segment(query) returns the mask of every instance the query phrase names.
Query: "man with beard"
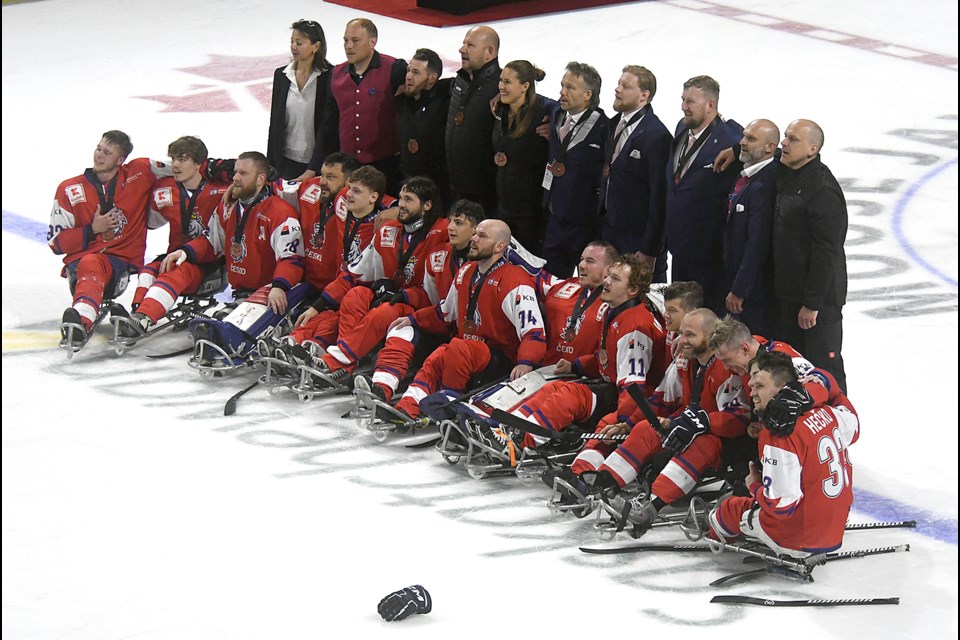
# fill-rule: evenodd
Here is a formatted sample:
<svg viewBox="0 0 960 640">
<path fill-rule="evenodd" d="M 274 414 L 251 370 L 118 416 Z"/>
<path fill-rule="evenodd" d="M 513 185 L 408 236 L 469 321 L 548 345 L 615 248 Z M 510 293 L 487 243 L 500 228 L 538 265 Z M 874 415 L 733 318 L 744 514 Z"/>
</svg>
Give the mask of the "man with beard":
<svg viewBox="0 0 960 640">
<path fill-rule="evenodd" d="M 125 290 L 130 273 L 136 272 L 143 264 L 146 242 L 146 223 L 148 200 L 157 178 L 172 175 L 166 165 L 141 158 L 124 164 L 133 147 L 129 136 L 122 131 L 113 130 L 103 133 L 93 155 L 93 166 L 83 174 L 62 182 L 58 187 L 50 217 L 47 239 L 50 249 L 57 255 L 63 255 L 64 267 L 60 275 L 68 280 L 74 303 L 63 312 L 61 330 L 64 340 L 71 336 L 74 349 L 84 344 L 100 312 L 100 306 L 104 297 L 115 298 Z"/>
<path fill-rule="evenodd" d="M 565 279 L 572 275 L 583 247 L 590 241 L 598 237 L 596 199 L 604 161 L 603 147 L 607 134 L 607 116 L 598 108 L 601 78 L 595 67 L 583 63 L 569 62 L 561 82 L 560 100 L 550 112 L 549 161 L 543 180 L 543 207 L 549 214 L 543 247 L 543 255 L 547 260 L 546 271 Z"/>
<path fill-rule="evenodd" d="M 671 159 L 664 174 L 667 184 L 666 211 L 666 245 L 672 256 L 672 281 L 691 280 L 700 283 L 704 290 L 705 306 L 719 313 L 723 309 L 726 292 L 723 282 L 722 233 L 728 205 L 728 196 L 737 178 L 739 163 L 734 164 L 722 173 L 713 172 L 713 162 L 718 153 L 738 142 L 742 136 L 743 128 L 734 121 L 726 121 L 718 114 L 719 84 L 710 76 L 697 76 L 684 83 L 681 107 L 685 117 L 677 124 Z"/>
<path fill-rule="evenodd" d="M 577 458 L 571 468 L 578 475 L 591 474 L 594 488 L 612 512 L 624 516 L 640 533 L 650 527 L 661 508 L 681 498 L 694 488 L 705 470 L 720 468 L 724 439 L 741 437 L 747 432 L 747 405 L 739 377 L 726 369 L 708 346 L 708 340 L 718 320 L 712 310 L 701 308 L 686 314 L 680 324 L 680 343 L 683 360 L 677 363 L 682 385 L 681 406 L 687 407 L 670 418 L 660 418 L 660 424 L 652 425 L 635 413 L 630 420 L 610 426 L 602 432 L 612 434 L 628 432 L 628 437 L 615 451 L 604 459 L 595 449 L 585 449 Z M 622 491 L 624 486 L 637 478 L 643 466 L 664 448 L 674 455 L 653 482 L 649 496 L 632 498 Z"/>
<path fill-rule="evenodd" d="M 841 546 L 849 510 L 853 500 L 853 470 L 846 451 L 860 426 L 857 417 L 842 407 L 814 407 L 812 401 L 798 381 L 793 363 L 788 355 L 774 352 L 763 352 L 751 363 L 752 401 L 762 420 L 763 428 L 759 435 L 759 453 L 763 463 L 762 472 L 752 463 L 746 481 L 750 497 L 732 496 L 722 500 L 707 518 L 712 536 L 724 539 L 736 538 L 741 534 L 760 541 L 777 553 L 799 558 L 834 551 Z"/>
<path fill-rule="evenodd" d="M 450 182 L 454 199 L 465 199 L 480 203 L 488 213 L 496 210 L 496 166 L 493 161 L 492 134 L 495 120 L 490 108 L 491 101 L 499 92 L 500 67 L 497 59 L 500 42 L 498 34 L 489 26 L 476 26 L 468 31 L 459 50 L 462 66 L 453 82 L 446 126 L 445 149 Z"/>
<path fill-rule="evenodd" d="M 436 185 L 428 177 L 416 176 L 406 180 L 400 190 L 398 219 L 384 223 L 375 233 L 373 242 L 367 246 L 357 261 L 349 265 L 341 277 L 325 289 L 324 296 L 340 300 L 339 339 L 315 364 L 317 369 L 335 381 L 344 377 L 384 338 L 391 323 L 425 305 L 410 306 L 407 289 L 422 289 L 427 269 L 426 260 L 438 247 L 448 241 L 446 220 L 438 219 L 433 209 L 441 207 Z"/>
<path fill-rule="evenodd" d="M 772 121 L 761 119 L 752 122 L 745 128 L 740 143 L 740 160 L 744 166 L 739 179 L 729 195 L 723 239 L 723 257 L 726 294 L 725 305 L 727 311 L 759 334 L 769 335 L 772 322 L 772 263 L 770 259 L 773 218 L 776 195 L 775 179 L 777 168 L 774 155 L 779 139 L 779 130 Z"/>
<path fill-rule="evenodd" d="M 461 199 L 451 207 L 446 220 L 449 243 L 438 246 L 426 259 L 422 286 L 407 288 L 402 291 L 403 300 L 390 303 L 393 307 L 419 309 L 436 306 L 446 298 L 456 275 L 467 260 L 471 240 L 477 226 L 483 219 L 483 207 L 477 203 Z M 398 387 L 407 374 L 418 346 L 421 351 L 434 344 L 411 326 L 400 326 L 395 322 L 389 326 L 384 347 L 378 354 L 374 373 L 370 379 L 360 376 L 355 379 L 355 387 L 363 391 L 371 391 L 385 402 L 391 400 Z M 437 340 L 443 340 L 448 336 L 437 336 Z"/>
<path fill-rule="evenodd" d="M 222 321 L 204 318 L 192 321 L 190 326 L 195 339 L 214 342 L 230 353 L 244 354 L 261 333 L 279 323 L 290 307 L 300 303 L 306 291 L 306 286 L 296 287 L 303 277 L 303 248 L 300 223 L 296 210 L 273 192 L 266 180 L 270 169 L 264 154 L 257 152 L 244 152 L 237 158 L 232 188 L 228 197 L 218 206 L 210 220 L 209 232 L 167 255 L 161 266 L 161 272 L 186 261 L 196 265 L 210 263 L 220 256 L 226 255 L 228 280 L 237 295 L 250 295 Z"/>
<path fill-rule="evenodd" d="M 171 159 L 172 177 L 160 179 L 152 193 L 148 225 L 152 229 L 170 224 L 167 254 L 208 231 L 211 216 L 231 185 L 214 181 L 208 182 L 201 171 L 208 158 L 207 148 L 200 138 L 185 135 L 169 144 L 168 154 Z M 161 256 L 141 269 L 132 304 L 131 322 L 119 325 L 119 335 L 128 338 L 140 338 L 172 308 L 180 295 L 214 294 L 226 285 L 223 261 L 219 259 L 208 264 L 198 265 L 189 262 L 168 264 L 165 271 Z"/>
<path fill-rule="evenodd" d="M 654 112 L 651 104 L 657 89 L 656 78 L 652 72 L 640 65 L 629 65 L 624 68 L 615 90 L 614 111 L 619 114 L 608 123 L 609 134 L 605 146 L 605 158 L 598 200 L 602 238 L 613 245 L 621 253 L 635 253 L 652 270 L 652 282 L 666 282 L 666 251 L 664 245 L 664 228 L 666 185 L 663 178 L 670 154 L 671 135 Z"/>
<path fill-rule="evenodd" d="M 402 95 L 398 97 L 400 154 L 400 170 L 403 177 L 426 176 L 433 180 L 445 202 L 450 202 L 444 145 L 444 134 L 450 99 L 451 78 L 440 80 L 443 69 L 439 55 L 429 49 L 418 49 L 407 65 L 407 71 Z"/>
<path fill-rule="evenodd" d="M 485 220 L 476 227 L 467 257 L 470 261 L 459 270 L 445 299 L 437 306 L 419 310 L 410 316 L 396 320 L 390 327 L 391 331 L 411 327 L 435 334 L 445 334 L 456 327 L 457 336 L 428 357 L 396 408 L 412 418 L 421 415 L 420 400 L 441 389 L 462 394 L 473 376 L 494 379 L 507 372 L 512 380 L 531 371 L 542 362 L 546 348 L 543 321 L 532 278 L 524 269 L 509 263 L 506 255 L 511 241 L 509 226 L 501 220 Z"/>
</svg>

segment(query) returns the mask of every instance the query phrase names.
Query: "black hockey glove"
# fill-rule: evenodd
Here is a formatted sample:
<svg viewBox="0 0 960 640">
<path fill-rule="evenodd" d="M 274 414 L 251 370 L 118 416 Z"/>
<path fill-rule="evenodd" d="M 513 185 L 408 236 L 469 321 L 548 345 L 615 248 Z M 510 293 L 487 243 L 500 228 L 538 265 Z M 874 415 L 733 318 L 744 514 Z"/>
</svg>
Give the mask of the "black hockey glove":
<svg viewBox="0 0 960 640">
<path fill-rule="evenodd" d="M 676 453 L 680 453 L 687 449 L 694 439 L 700 435 L 708 432 L 710 423 L 708 414 L 704 410 L 688 407 L 678 416 L 671 421 L 669 428 L 669 432 L 663 441 L 663 447 Z"/>
<path fill-rule="evenodd" d="M 414 585 L 389 594 L 382 599 L 378 605 L 378 612 L 385 621 L 397 621 L 402 620 L 414 614 L 428 614 L 432 608 L 432 600 L 428 592 L 421 585 Z"/>
<path fill-rule="evenodd" d="M 325 297 L 321 295 L 318 299 L 311 304 L 311 307 L 320 313 L 324 312 L 326 310 L 335 309 L 334 305 Z"/>
<path fill-rule="evenodd" d="M 372 286 L 373 294 L 373 299 L 369 307 L 371 309 L 385 303 L 390 302 L 397 292 L 397 288 L 392 279 L 387 278 L 383 278 L 376 281 Z"/>
<path fill-rule="evenodd" d="M 767 429 L 773 434 L 784 437 L 791 435 L 796 425 L 798 418 L 812 408 L 814 403 L 812 398 L 800 382 L 789 382 L 769 401 L 764 411 L 763 421 Z"/>
<path fill-rule="evenodd" d="M 210 158 L 207 162 L 203 177 L 208 180 L 224 183 L 232 183 L 234 174 L 235 159 L 218 159 Z"/>
</svg>

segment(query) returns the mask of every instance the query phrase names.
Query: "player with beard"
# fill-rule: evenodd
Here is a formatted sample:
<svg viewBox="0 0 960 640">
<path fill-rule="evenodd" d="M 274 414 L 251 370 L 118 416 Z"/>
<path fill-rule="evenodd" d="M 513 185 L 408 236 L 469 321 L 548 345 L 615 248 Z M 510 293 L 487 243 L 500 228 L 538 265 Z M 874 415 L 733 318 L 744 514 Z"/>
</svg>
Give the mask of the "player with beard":
<svg viewBox="0 0 960 640">
<path fill-rule="evenodd" d="M 340 301 L 339 340 L 313 366 L 336 381 L 348 374 L 362 357 L 371 351 L 386 335 L 387 329 L 394 320 L 412 313 L 418 308 L 407 304 L 406 289 L 423 288 L 427 257 L 447 240 L 447 220 L 438 220 L 434 210 L 441 207 L 437 186 L 428 177 L 414 177 L 406 180 L 400 190 L 397 221 L 386 221 L 375 233 L 373 242 L 364 250 L 359 259 L 348 267 L 340 278 L 325 289 L 324 296 Z"/>
<path fill-rule="evenodd" d="M 389 303 L 394 307 L 400 308 L 421 309 L 438 305 L 446 298 L 454 278 L 466 261 L 471 239 L 479 222 L 483 220 L 483 208 L 479 204 L 465 200 L 459 200 L 451 207 L 446 220 L 449 243 L 438 246 L 426 259 L 422 286 L 406 288 L 402 291 L 403 300 Z M 362 376 L 355 377 L 355 387 L 363 391 L 371 391 L 384 401 L 389 401 L 408 372 L 416 351 L 426 352 L 434 346 L 436 340 L 442 340 L 447 336 L 436 336 L 434 342 L 410 326 L 393 328 L 393 322 L 388 329 L 385 345 L 378 354 L 374 374 L 368 379 Z"/>
<path fill-rule="evenodd" d="M 208 231 L 211 216 L 231 185 L 206 179 L 202 170 L 208 158 L 207 148 L 200 138 L 185 135 L 169 144 L 168 154 L 171 159 L 172 177 L 161 179 L 153 190 L 148 220 L 149 228 L 154 229 L 170 223 L 167 254 Z M 119 324 L 119 335 L 128 338 L 140 338 L 172 308 L 180 295 L 212 294 L 222 290 L 226 283 L 223 260 L 218 259 L 208 264 L 196 265 L 188 262 L 168 264 L 164 270 L 163 255 L 141 269 L 131 307 L 134 311 L 130 317 L 131 322 Z"/>
<path fill-rule="evenodd" d="M 651 425 L 643 419 L 630 428 L 629 422 L 612 426 L 606 433 L 630 433 L 621 446 L 603 460 L 595 450 L 584 449 L 571 468 L 576 473 L 597 472 L 592 483 L 612 512 L 627 515 L 628 520 L 641 532 L 649 528 L 661 508 L 681 498 L 694 488 L 705 470 L 720 468 L 723 440 L 744 436 L 747 424 L 747 404 L 739 377 L 728 370 L 709 348 L 708 340 L 718 320 L 712 310 L 701 308 L 686 314 L 680 324 L 680 345 L 684 360 L 677 363 L 683 387 L 681 404 L 687 408 L 670 418 L 660 418 L 660 425 Z M 653 482 L 648 499 L 631 498 L 620 490 L 637 477 L 642 467 L 663 449 L 671 450 L 674 455 Z"/>
<path fill-rule="evenodd" d="M 185 261 L 197 265 L 209 263 L 225 254 L 228 279 L 236 294 L 249 296 L 235 310 L 222 321 L 203 318 L 191 321 L 191 330 L 196 340 L 201 339 L 216 343 L 229 352 L 245 353 L 265 329 L 276 325 L 292 305 L 299 303 L 307 287 L 294 287 L 301 281 L 303 273 L 303 251 L 300 222 L 296 210 L 278 196 L 274 195 L 267 181 L 270 168 L 264 155 L 258 152 L 245 152 L 240 155 L 235 164 L 235 174 L 229 197 L 223 200 L 211 218 L 209 232 L 171 253 L 164 260 L 160 270 L 165 271 Z"/>
<path fill-rule="evenodd" d="M 458 336 L 429 355 L 396 408 L 414 419 L 421 415 L 420 400 L 441 389 L 459 393 L 465 392 L 472 377 L 494 379 L 505 373 L 515 379 L 531 371 L 542 362 L 546 348 L 543 321 L 532 278 L 523 268 L 510 264 L 506 255 L 511 239 L 509 227 L 501 220 L 485 220 L 478 225 L 470 243 L 467 263 L 457 273 L 449 293 L 439 305 L 419 310 L 410 316 L 398 319 L 390 326 L 390 331 L 413 327 L 430 333 L 444 335 L 456 327 Z"/>
<path fill-rule="evenodd" d="M 80 175 L 62 182 L 58 187 L 50 216 L 47 239 L 50 249 L 57 255 L 63 255 L 64 267 L 60 275 L 68 279 L 73 300 L 73 305 L 65 310 L 62 317 L 61 331 L 65 342 L 69 336 L 75 349 L 84 344 L 100 312 L 100 306 L 104 297 L 115 298 L 125 290 L 130 273 L 136 272 L 143 264 L 146 245 L 146 220 L 149 197 L 158 177 L 168 177 L 172 174 L 166 165 L 143 158 L 124 163 L 134 147 L 128 135 L 121 131 L 111 130 L 103 134 L 93 154 L 93 166 Z"/>
</svg>

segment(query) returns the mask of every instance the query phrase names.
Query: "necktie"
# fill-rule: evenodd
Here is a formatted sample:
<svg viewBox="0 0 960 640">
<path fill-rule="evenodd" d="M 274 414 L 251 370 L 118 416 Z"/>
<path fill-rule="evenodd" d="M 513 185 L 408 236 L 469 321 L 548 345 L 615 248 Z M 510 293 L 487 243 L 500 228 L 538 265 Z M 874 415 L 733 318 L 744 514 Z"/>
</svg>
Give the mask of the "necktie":
<svg viewBox="0 0 960 640">
<path fill-rule="evenodd" d="M 696 144 L 696 138 L 692 130 L 688 130 L 688 138 L 682 146 L 678 155 L 678 164 L 675 173 L 675 183 L 679 183 L 680 180 L 686 172 L 686 165 L 689 164 L 689 158 L 685 160 L 684 155 Z"/>
<path fill-rule="evenodd" d="M 561 143 L 565 140 L 573 126 L 573 121 L 571 116 L 566 115 L 563 123 L 559 130 L 559 139 Z"/>
<path fill-rule="evenodd" d="M 736 183 L 733 190 L 729 196 L 727 219 L 729 219 L 733 211 L 734 201 L 742 192 L 746 185 L 749 179 L 748 177 L 741 175 L 741 176 Z"/>
<path fill-rule="evenodd" d="M 620 138 L 626 126 L 627 119 L 622 114 L 615 130 L 614 138 L 615 142 L 615 148 L 611 159 L 611 163 L 617 158 L 625 142 L 625 138 Z"/>
</svg>

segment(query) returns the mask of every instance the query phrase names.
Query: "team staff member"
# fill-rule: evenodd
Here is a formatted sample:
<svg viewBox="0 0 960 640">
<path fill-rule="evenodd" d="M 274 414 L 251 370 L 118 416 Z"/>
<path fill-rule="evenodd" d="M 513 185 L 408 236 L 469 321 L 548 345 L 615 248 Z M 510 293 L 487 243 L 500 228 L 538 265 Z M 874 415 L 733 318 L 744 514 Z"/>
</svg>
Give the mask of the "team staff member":
<svg viewBox="0 0 960 640">
<path fill-rule="evenodd" d="M 451 97 L 446 126 L 445 153 L 454 200 L 464 199 L 481 204 L 488 216 L 496 210 L 497 196 L 495 186 L 496 166 L 493 159 L 492 134 L 495 121 L 489 105 L 499 91 L 498 84 L 501 71 L 497 58 L 500 42 L 498 34 L 489 26 L 477 26 L 468 31 L 459 50 L 462 66 L 455 78 L 451 90 Z"/>
<path fill-rule="evenodd" d="M 449 202 L 449 183 L 445 161 L 444 140 L 445 125 L 450 103 L 450 90 L 453 78 L 441 79 L 442 63 L 438 54 L 429 49 L 418 49 L 408 64 L 403 93 L 398 99 L 400 151 L 400 169 L 404 179 L 419 176 L 429 177 L 438 187 L 444 202 Z"/>
</svg>

